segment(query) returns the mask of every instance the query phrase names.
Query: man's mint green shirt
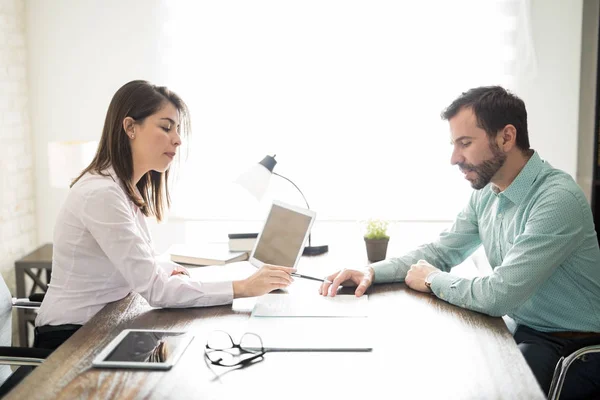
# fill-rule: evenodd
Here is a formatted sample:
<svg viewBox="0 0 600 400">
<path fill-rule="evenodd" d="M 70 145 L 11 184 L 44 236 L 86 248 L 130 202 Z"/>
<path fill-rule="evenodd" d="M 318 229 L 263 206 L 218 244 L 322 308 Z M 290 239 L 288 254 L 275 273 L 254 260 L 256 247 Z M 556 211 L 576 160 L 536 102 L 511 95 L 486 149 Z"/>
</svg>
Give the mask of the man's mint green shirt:
<svg viewBox="0 0 600 400">
<path fill-rule="evenodd" d="M 403 281 L 410 266 L 421 258 L 443 271 L 433 278 L 431 289 L 438 297 L 458 306 L 495 316 L 508 315 L 518 323 L 540 331 L 585 331 L 600 332 L 600 253 L 591 210 L 580 188 L 568 174 L 552 167 L 535 152 L 511 185 L 502 192 L 496 193 L 497 188 L 491 184 L 480 190 L 474 191 L 466 208 L 460 212 L 451 228 L 441 234 L 437 241 L 423 246 L 399 258 L 394 258 L 373 264 L 376 282 L 390 282 Z M 461 278 L 449 272 L 452 267 L 461 263 L 482 244 L 493 270 L 492 275 L 471 279 Z"/>
</svg>

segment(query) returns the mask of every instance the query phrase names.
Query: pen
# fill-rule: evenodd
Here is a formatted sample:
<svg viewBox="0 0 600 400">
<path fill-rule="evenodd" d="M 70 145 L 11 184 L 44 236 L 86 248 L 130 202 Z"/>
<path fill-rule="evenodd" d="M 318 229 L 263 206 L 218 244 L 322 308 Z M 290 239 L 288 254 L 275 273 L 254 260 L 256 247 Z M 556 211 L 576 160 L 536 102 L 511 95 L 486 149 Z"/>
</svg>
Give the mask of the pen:
<svg viewBox="0 0 600 400">
<path fill-rule="evenodd" d="M 297 277 L 312 280 L 329 283 L 333 283 L 332 282 L 326 279 L 318 278 L 310 276 L 308 276 L 296 273 L 291 273 L 290 275 L 294 277 Z"/>
</svg>

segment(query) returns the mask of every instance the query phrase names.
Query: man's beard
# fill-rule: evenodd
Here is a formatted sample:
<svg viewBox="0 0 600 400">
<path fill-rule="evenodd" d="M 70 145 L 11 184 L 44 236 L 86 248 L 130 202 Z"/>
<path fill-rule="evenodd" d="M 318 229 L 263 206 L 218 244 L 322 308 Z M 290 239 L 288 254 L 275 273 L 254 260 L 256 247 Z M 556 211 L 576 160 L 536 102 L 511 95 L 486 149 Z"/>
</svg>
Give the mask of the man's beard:
<svg viewBox="0 0 600 400">
<path fill-rule="evenodd" d="M 495 142 L 491 141 L 490 144 L 490 148 L 492 152 L 492 158 L 483 162 L 478 165 L 468 164 L 458 164 L 459 168 L 464 172 L 473 171 L 476 175 L 476 179 L 471 184 L 473 189 L 479 190 L 485 187 L 500 168 L 504 165 L 507 156 L 503 153 Z"/>
</svg>

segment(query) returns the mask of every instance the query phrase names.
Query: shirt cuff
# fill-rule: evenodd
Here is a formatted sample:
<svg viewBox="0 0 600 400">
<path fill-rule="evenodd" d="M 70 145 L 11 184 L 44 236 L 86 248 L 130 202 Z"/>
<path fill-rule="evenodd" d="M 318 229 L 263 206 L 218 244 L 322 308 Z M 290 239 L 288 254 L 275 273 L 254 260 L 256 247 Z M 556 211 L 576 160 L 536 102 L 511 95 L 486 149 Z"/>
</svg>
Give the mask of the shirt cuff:
<svg viewBox="0 0 600 400">
<path fill-rule="evenodd" d="M 166 272 L 168 276 L 170 276 L 175 268 L 178 264 L 175 263 L 169 260 L 157 258 L 156 261 L 160 268 Z"/>
<path fill-rule="evenodd" d="M 202 282 L 202 288 L 207 296 L 200 300 L 199 306 L 216 305 L 221 305 L 228 304 L 233 302 L 233 281 L 224 281 L 222 282 Z"/>
<path fill-rule="evenodd" d="M 456 281 L 456 277 L 446 272 L 440 272 L 433 277 L 431 281 L 431 289 L 434 294 L 439 298 L 443 300 L 448 300 L 449 291 L 452 285 Z"/>
<path fill-rule="evenodd" d="M 398 281 L 397 270 L 398 270 L 398 266 L 390 260 L 388 259 L 371 264 L 370 267 L 373 268 L 374 274 L 374 283 L 380 283 L 393 282 Z"/>
</svg>

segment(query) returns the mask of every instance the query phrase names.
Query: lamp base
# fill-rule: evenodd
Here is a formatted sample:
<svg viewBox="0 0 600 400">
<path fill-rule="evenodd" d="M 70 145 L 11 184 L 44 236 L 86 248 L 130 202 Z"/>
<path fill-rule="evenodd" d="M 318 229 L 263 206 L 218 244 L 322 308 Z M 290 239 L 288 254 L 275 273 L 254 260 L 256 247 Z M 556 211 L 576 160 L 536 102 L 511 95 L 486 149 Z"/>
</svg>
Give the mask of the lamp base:
<svg viewBox="0 0 600 400">
<path fill-rule="evenodd" d="M 303 255 L 306 256 L 313 256 L 320 255 L 324 254 L 328 252 L 328 245 L 323 245 L 319 246 L 307 246 L 304 248 Z"/>
</svg>

